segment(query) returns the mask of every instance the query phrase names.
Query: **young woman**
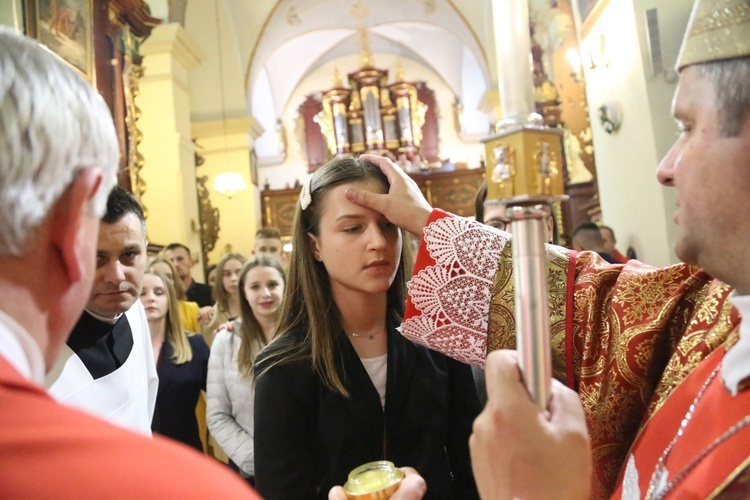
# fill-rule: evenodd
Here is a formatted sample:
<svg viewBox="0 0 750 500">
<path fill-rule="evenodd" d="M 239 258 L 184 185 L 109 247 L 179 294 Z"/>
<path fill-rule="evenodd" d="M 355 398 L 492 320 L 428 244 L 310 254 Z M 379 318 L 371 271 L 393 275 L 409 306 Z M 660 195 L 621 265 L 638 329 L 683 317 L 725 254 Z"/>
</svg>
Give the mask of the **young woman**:
<svg viewBox="0 0 750 500">
<path fill-rule="evenodd" d="M 200 335 L 188 334 L 181 328 L 176 295 L 172 281 L 159 271 L 151 270 L 145 274 L 140 299 L 144 306 L 149 325 L 154 356 L 157 361 L 157 371 L 159 378 L 159 385 L 152 424 L 152 431 L 182 442 L 198 450 L 203 452 L 195 410 L 201 391 L 205 390 L 206 384 L 209 349 Z"/>
<path fill-rule="evenodd" d="M 355 159 L 335 160 L 319 168 L 303 188 L 293 224 L 293 244 L 288 281 L 281 307 L 277 337 L 256 360 L 255 437 L 256 490 L 266 499 L 325 498 L 332 486 L 345 483 L 351 470 L 364 463 L 383 459 L 416 468 L 428 484 L 428 498 L 477 498 L 468 449 L 472 423 L 479 411 L 470 368 L 408 341 L 397 333 L 405 303 L 405 267 L 401 231 L 379 214 L 350 203 L 345 196 L 349 187 L 384 194 L 388 189 L 388 181 L 377 166 Z"/>
<path fill-rule="evenodd" d="M 207 344 L 211 346 L 213 339 L 213 333 L 220 325 L 238 318 L 240 314 L 240 298 L 239 275 L 245 260 L 244 256 L 234 253 L 224 255 L 217 265 L 217 279 L 214 285 L 213 294 L 216 301 L 212 309 L 209 319 L 203 319 L 201 326 L 201 332 Z"/>
<path fill-rule="evenodd" d="M 228 456 L 230 465 L 252 484 L 254 476 L 253 410 L 254 390 L 253 367 L 256 356 L 275 336 L 275 324 L 283 293 L 285 276 L 283 268 L 274 257 L 258 257 L 244 264 L 239 277 L 239 285 L 242 292 L 240 304 L 240 318 L 234 321 L 232 330 L 222 330 L 216 334 L 211 350 L 209 364 L 207 417 L 209 428 L 215 440 Z"/>
<path fill-rule="evenodd" d="M 147 265 L 147 270 L 156 270 L 161 272 L 172 281 L 178 301 L 179 311 L 179 315 L 184 330 L 191 332 L 199 332 L 200 328 L 198 320 L 199 307 L 196 302 L 188 301 L 183 286 L 182 280 L 174 278 L 176 274 L 174 267 L 169 260 L 163 257 L 158 256 L 150 258 Z"/>
</svg>

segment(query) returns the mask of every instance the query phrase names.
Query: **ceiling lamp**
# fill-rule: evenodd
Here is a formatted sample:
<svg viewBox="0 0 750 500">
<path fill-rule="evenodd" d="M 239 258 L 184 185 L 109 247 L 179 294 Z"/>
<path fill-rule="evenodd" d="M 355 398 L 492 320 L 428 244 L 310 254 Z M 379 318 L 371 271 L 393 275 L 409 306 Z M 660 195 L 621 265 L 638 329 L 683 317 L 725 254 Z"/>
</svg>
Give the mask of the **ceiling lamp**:
<svg viewBox="0 0 750 500">
<path fill-rule="evenodd" d="M 231 199 L 235 195 L 245 190 L 247 186 L 247 184 L 239 173 L 233 172 L 226 172 L 215 176 L 213 190 Z"/>
</svg>

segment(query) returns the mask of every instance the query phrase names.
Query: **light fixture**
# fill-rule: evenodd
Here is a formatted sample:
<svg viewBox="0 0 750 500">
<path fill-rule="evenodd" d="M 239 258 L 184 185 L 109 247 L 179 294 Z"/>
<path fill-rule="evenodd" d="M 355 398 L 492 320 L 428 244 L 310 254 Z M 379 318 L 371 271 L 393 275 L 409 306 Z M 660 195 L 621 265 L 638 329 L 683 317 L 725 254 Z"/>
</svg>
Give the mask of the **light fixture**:
<svg viewBox="0 0 750 500">
<path fill-rule="evenodd" d="M 239 173 L 233 172 L 226 172 L 220 174 L 215 177 L 213 186 L 214 190 L 230 199 L 235 195 L 245 190 L 247 186 L 247 184 Z"/>
<path fill-rule="evenodd" d="M 566 52 L 565 56 L 571 68 L 570 75 L 575 81 L 577 83 L 581 83 L 581 61 L 580 56 L 577 49 L 571 46 Z"/>
</svg>

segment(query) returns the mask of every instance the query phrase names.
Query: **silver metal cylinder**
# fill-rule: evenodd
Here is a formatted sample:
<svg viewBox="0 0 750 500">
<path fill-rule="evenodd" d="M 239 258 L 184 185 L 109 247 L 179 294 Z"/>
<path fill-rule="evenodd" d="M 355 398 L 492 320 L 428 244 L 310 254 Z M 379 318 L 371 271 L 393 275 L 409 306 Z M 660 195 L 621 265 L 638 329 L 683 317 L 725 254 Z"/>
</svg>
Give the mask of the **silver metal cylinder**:
<svg viewBox="0 0 750 500">
<path fill-rule="evenodd" d="M 538 205 L 516 206 L 508 207 L 506 215 L 511 221 L 516 321 L 516 335 L 519 363 L 525 384 L 533 401 L 541 408 L 546 409 L 551 395 L 551 380 L 552 376 L 547 281 L 547 264 L 544 244 L 547 240 L 546 229 L 546 219 L 550 213 L 549 205 L 539 204 Z"/>
</svg>

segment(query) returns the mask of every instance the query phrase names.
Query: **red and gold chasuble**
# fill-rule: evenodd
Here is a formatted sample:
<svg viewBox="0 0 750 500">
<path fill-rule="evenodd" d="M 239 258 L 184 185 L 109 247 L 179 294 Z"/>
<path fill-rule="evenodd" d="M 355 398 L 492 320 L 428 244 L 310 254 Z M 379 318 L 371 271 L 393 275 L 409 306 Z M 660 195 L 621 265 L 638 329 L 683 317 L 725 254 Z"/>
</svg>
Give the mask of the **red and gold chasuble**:
<svg viewBox="0 0 750 500">
<path fill-rule="evenodd" d="M 736 340 L 739 315 L 727 300 L 732 288 L 716 281 L 696 267 L 682 264 L 659 269 L 632 260 L 626 264 L 608 264 L 592 252 L 575 253 L 561 247 L 547 246 L 551 338 L 555 376 L 579 392 L 585 411 L 592 444 L 594 467 L 592 494 L 597 499 L 611 496 L 629 450 L 642 426 L 659 411 L 666 399 L 703 360 L 725 342 Z M 413 341 L 472 365 L 483 366 L 487 351 L 515 348 L 514 297 L 510 234 L 435 209 L 424 230 L 409 291 L 402 333 Z"/>
<path fill-rule="evenodd" d="M 743 390 L 733 397 L 723 385 L 718 369 L 726 351 L 722 348 L 711 354 L 674 390 L 640 433 L 633 447 L 632 453 L 616 487 L 614 498 L 640 499 L 645 497 L 659 459 L 663 456 L 667 474 L 663 484 L 670 485 L 664 491 L 664 498 L 713 498 L 721 494 L 731 496 L 726 487 L 734 483 L 748 466 L 750 449 L 750 426 L 746 423 L 750 415 L 750 390 Z M 681 435 L 675 438 L 681 422 L 690 415 Z M 694 411 L 689 410 L 695 400 Z"/>
</svg>

